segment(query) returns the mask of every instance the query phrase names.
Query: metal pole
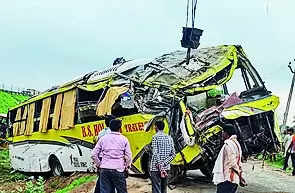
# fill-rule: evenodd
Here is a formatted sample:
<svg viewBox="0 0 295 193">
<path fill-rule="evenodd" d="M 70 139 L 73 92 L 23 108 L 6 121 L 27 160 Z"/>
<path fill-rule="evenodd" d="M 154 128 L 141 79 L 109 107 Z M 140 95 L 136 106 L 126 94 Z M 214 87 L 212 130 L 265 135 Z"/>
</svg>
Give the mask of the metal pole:
<svg viewBox="0 0 295 193">
<path fill-rule="evenodd" d="M 187 50 L 186 61 L 186 65 L 188 65 L 190 60 L 190 56 L 191 48 L 188 48 Z"/>
<path fill-rule="evenodd" d="M 286 127 L 287 119 L 289 111 L 290 104 L 292 95 L 293 94 L 293 90 L 295 79 L 295 73 L 291 67 L 291 63 L 290 61 L 288 66 L 290 70 L 293 75 L 293 77 L 290 90 L 287 103 L 285 113 L 284 112 L 283 128 L 285 128 Z"/>
</svg>

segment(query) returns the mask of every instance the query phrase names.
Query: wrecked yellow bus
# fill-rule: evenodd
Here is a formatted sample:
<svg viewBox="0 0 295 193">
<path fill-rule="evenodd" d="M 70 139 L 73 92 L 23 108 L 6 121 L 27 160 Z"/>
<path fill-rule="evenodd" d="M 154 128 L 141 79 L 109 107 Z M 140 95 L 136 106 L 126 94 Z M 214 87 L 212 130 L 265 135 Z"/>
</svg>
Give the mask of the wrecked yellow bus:
<svg viewBox="0 0 295 193">
<path fill-rule="evenodd" d="M 231 123 L 235 126 L 237 135 L 242 147 L 244 157 L 265 151 L 275 151 L 278 140 L 276 132 L 278 127 L 275 116 L 275 110 L 279 103 L 279 99 L 266 89 L 263 81 L 242 50 L 241 46 L 229 45 L 219 46 L 199 49 L 191 53 L 190 63 L 186 64 L 186 54 L 182 50 L 163 55 L 152 60 L 119 60 L 106 70 L 92 72 L 61 85 L 48 90 L 26 101 L 11 109 L 8 114 L 9 128 L 8 133 L 10 142 L 9 146 L 12 166 L 15 170 L 27 172 L 51 172 L 55 175 L 61 175 L 65 172 L 84 171 L 94 171 L 90 153 L 94 145 L 94 139 L 105 126 L 104 120 L 105 116 L 111 114 L 121 119 L 123 124 L 121 131 L 128 139 L 131 145 L 132 153 L 132 171 L 139 174 L 148 174 L 149 168 L 151 138 L 155 133 L 153 122 L 158 119 L 163 119 L 166 124 L 165 131 L 173 138 L 177 154 L 172 163 L 171 176 L 178 176 L 191 169 L 200 169 L 206 175 L 210 177 L 214 162 L 222 145 L 221 137 L 222 123 Z"/>
</svg>

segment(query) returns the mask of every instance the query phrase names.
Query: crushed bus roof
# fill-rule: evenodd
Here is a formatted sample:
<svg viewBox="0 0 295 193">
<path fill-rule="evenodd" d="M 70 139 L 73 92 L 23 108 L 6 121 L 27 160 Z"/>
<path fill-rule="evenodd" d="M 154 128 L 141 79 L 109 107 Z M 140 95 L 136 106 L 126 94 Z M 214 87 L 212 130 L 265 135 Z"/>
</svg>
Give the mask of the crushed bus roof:
<svg viewBox="0 0 295 193">
<path fill-rule="evenodd" d="M 220 46 L 204 48 L 192 51 L 191 56 L 190 63 L 186 65 L 186 55 L 185 51 L 177 51 L 166 54 L 152 60 L 131 60 L 101 71 L 96 71 L 88 73 L 73 80 L 67 82 L 59 86 L 54 87 L 44 92 L 37 96 L 33 97 L 21 104 L 11 109 L 14 109 L 25 104 L 28 104 L 33 102 L 77 87 L 85 90 L 94 91 L 102 88 L 108 85 L 115 85 L 130 84 L 130 80 L 141 85 L 158 88 L 164 88 L 169 90 L 173 93 L 181 93 L 192 94 L 203 91 L 209 90 L 225 83 L 231 78 L 233 72 L 238 64 L 245 64 L 249 61 L 240 46 L 232 45 L 222 45 Z"/>
</svg>

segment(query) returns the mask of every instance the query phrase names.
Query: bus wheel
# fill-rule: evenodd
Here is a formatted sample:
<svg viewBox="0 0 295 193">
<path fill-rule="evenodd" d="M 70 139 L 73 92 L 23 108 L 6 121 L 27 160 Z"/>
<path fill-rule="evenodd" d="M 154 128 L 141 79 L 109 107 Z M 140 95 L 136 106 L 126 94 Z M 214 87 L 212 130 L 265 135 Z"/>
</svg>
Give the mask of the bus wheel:
<svg viewBox="0 0 295 193">
<path fill-rule="evenodd" d="M 169 171 L 168 178 L 168 184 L 172 184 L 176 183 L 177 180 L 181 178 L 185 175 L 185 171 L 180 168 L 182 167 L 174 165 L 173 165 L 169 166 L 171 167 Z"/>
<path fill-rule="evenodd" d="M 204 168 L 200 168 L 200 170 L 202 173 L 204 175 L 210 180 L 214 179 L 213 178 L 213 173 L 212 172 L 213 168 L 209 168 L 203 167 Z"/>
<path fill-rule="evenodd" d="M 49 163 L 50 165 L 51 171 L 53 176 L 63 176 L 64 174 L 64 172 L 61 163 L 60 165 L 60 161 L 54 156 L 53 155 L 50 159 Z"/>
</svg>

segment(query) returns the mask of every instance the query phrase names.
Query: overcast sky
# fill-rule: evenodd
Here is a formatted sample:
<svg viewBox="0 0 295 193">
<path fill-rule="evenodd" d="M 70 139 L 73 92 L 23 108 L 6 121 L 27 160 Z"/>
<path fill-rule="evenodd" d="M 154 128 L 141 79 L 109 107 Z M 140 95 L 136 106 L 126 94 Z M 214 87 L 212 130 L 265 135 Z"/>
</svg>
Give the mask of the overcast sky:
<svg viewBox="0 0 295 193">
<path fill-rule="evenodd" d="M 181 49 L 180 44 L 182 28 L 185 24 L 186 10 L 186 1 L 152 0 L 147 1 L 129 0 L 120 1 L 116 0 L 90 0 L 86 1 L 62 0 L 39 1 L 35 0 L 18 1 L 14 0 L 1 0 L 0 11 L 0 66 L 1 72 L 0 85 L 5 84 L 6 87 L 33 88 L 43 91 L 52 86 L 71 79 L 83 73 L 101 69 L 112 63 L 115 58 L 122 56 L 128 59 L 143 58 L 152 58 L 171 51 Z M 197 11 L 196 26 L 204 30 L 201 40 L 201 47 L 213 46 L 223 44 L 241 44 L 253 64 L 257 69 L 266 83 L 267 88 L 277 95 L 281 97 L 281 105 L 278 111 L 281 115 L 284 110 L 292 76 L 287 67 L 288 62 L 295 57 L 295 29 L 294 25 L 295 15 L 295 0 L 199 0 Z M 290 109 L 291 117 L 295 108 L 295 99 Z"/>
</svg>

